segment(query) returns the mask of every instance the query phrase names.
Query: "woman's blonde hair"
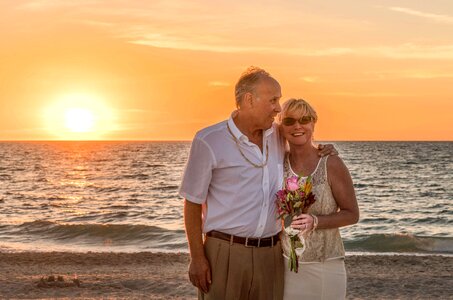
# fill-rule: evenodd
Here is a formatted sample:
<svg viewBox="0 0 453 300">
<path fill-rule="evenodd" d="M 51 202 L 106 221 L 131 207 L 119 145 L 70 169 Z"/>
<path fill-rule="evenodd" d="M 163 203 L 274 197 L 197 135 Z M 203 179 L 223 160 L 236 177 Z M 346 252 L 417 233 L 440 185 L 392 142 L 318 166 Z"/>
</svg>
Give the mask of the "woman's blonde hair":
<svg viewBox="0 0 453 300">
<path fill-rule="evenodd" d="M 297 99 L 293 98 L 288 100 L 282 105 L 282 110 L 279 114 L 278 120 L 280 124 L 284 118 L 289 114 L 292 113 L 296 113 L 301 115 L 302 116 L 309 116 L 313 118 L 313 123 L 317 122 L 318 118 L 317 114 L 313 107 L 306 101 L 302 99 Z"/>
</svg>

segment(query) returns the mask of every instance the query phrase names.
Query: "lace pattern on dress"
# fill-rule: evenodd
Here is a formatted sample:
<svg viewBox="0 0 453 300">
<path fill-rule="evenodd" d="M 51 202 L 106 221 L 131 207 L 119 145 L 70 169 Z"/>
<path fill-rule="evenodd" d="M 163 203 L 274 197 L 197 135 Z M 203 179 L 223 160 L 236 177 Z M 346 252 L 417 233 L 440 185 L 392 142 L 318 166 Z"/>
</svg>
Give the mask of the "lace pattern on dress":
<svg viewBox="0 0 453 300">
<path fill-rule="evenodd" d="M 329 258 L 339 257 L 343 257 L 345 253 L 343 244 L 338 227 L 330 229 L 318 229 L 309 234 L 304 234 L 304 238 L 306 242 L 306 249 L 298 261 L 305 262 L 321 262 Z M 328 215 L 337 211 L 338 207 L 333 195 L 328 181 L 327 172 L 327 156 L 321 158 L 316 169 L 312 175 L 313 191 L 316 201 L 310 208 L 308 213 L 319 215 Z M 288 153 L 285 155 L 284 168 L 284 179 L 294 175 L 289 164 Z M 289 237 L 282 231 L 282 245 L 285 256 L 288 256 L 289 250 Z"/>
</svg>

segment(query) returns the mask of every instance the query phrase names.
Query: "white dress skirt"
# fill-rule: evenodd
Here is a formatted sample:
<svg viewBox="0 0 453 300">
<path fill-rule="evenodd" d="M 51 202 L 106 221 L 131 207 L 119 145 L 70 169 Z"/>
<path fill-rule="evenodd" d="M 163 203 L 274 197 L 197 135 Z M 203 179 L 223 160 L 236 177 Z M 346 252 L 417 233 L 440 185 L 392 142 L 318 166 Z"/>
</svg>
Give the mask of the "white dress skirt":
<svg viewBox="0 0 453 300">
<path fill-rule="evenodd" d="M 335 258 L 327 260 L 323 262 L 299 262 L 299 268 L 298 273 L 289 270 L 287 266 L 288 260 L 285 256 L 285 272 L 284 295 L 284 300 L 297 299 L 320 300 L 341 299 L 345 299 L 346 295 L 346 273 L 344 261 L 344 258 Z"/>
</svg>

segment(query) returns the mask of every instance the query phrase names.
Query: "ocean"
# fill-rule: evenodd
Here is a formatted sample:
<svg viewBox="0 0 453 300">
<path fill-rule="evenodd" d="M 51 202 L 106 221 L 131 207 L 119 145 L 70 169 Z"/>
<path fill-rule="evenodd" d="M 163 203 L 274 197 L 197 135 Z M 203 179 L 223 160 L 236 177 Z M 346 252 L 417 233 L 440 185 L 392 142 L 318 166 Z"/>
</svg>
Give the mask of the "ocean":
<svg viewBox="0 0 453 300">
<path fill-rule="evenodd" d="M 191 142 L 97 142 L 0 142 L 0 251 L 16 252 L 23 251 L 72 251 L 139 252 L 143 251 L 166 252 L 188 252 L 183 223 L 183 201 L 178 194 L 178 190 Z M 334 142 L 352 175 L 362 217 L 358 224 L 340 229 L 347 253 L 371 253 L 384 254 L 397 253 L 453 255 L 453 142 Z"/>
</svg>

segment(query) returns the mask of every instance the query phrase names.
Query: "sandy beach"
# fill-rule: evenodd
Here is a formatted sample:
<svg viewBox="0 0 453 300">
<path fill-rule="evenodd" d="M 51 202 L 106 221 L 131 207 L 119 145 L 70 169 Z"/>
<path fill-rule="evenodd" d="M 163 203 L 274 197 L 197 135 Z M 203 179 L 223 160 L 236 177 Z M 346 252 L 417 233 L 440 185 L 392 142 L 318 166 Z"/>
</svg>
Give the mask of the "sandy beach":
<svg viewBox="0 0 453 300">
<path fill-rule="evenodd" d="M 51 252 L 45 253 L 24 252 L 20 253 L 0 253 L 0 299 L 174 299 L 196 299 L 196 292 L 187 279 L 186 273 L 188 260 L 188 254 L 138 253 L 81 253 Z M 453 257 L 429 256 L 354 256 L 346 257 L 346 263 L 348 274 L 348 299 L 453 299 Z M 55 282 L 49 281 L 49 276 L 55 276 Z M 63 276 L 57 284 L 57 276 Z"/>
</svg>

